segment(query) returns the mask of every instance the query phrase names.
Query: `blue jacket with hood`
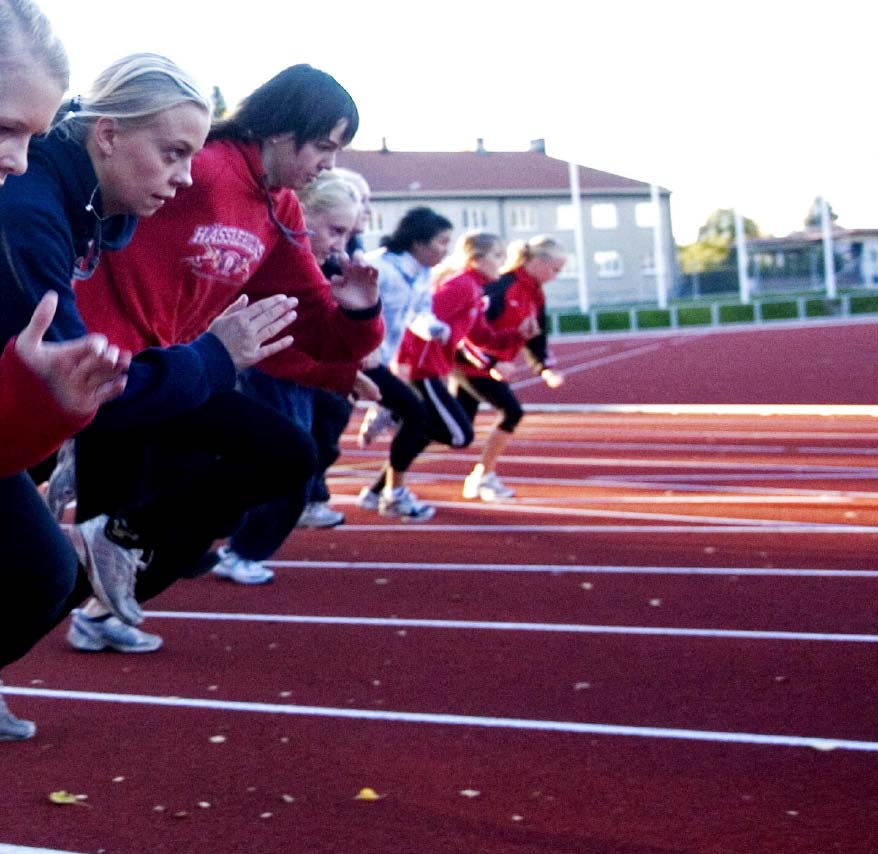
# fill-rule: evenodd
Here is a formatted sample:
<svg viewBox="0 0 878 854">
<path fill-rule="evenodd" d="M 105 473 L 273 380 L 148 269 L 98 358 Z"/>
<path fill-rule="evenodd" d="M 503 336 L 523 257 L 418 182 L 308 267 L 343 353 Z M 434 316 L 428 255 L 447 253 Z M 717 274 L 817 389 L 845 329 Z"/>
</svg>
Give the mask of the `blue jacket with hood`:
<svg viewBox="0 0 878 854">
<path fill-rule="evenodd" d="M 100 218 L 101 198 L 97 178 L 86 147 L 58 128 L 44 138 L 33 140 L 29 151 L 29 166 L 25 175 L 9 177 L 0 192 L 0 348 L 26 326 L 37 303 L 48 290 L 58 291 L 59 300 L 55 318 L 46 338 L 57 342 L 83 336 L 88 332 L 76 307 L 72 280 L 87 277 L 99 261 L 101 252 L 121 249 L 130 241 L 137 224 L 137 217 L 123 215 Z M 124 395 L 102 406 L 93 424 L 98 428 L 144 426 L 195 409 L 215 393 L 235 388 L 236 370 L 224 345 L 209 331 L 188 345 L 146 349 L 133 358 Z"/>
</svg>

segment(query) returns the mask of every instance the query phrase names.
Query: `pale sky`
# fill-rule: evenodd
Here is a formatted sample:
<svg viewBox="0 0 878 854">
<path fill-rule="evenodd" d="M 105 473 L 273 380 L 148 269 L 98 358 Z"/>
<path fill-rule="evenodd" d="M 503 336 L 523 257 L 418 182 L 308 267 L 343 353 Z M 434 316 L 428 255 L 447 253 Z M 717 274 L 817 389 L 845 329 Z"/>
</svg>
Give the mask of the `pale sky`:
<svg viewBox="0 0 878 854">
<path fill-rule="evenodd" d="M 287 65 L 305 61 L 334 75 L 354 96 L 362 119 L 354 148 L 375 149 L 384 137 L 395 150 L 468 150 L 480 136 L 489 150 L 526 150 L 533 138 L 544 138 L 550 155 L 671 189 L 673 230 L 678 243 L 690 243 L 713 209 L 736 206 L 768 233 L 783 234 L 799 228 L 815 196 L 824 194 L 846 228 L 878 228 L 878 138 L 876 16 L 862 0 L 744 0 L 716 5 L 699 0 L 445 0 L 431 4 L 394 0 L 316 2 L 163 0 L 38 0 L 68 48 L 73 71 L 72 90 L 84 92 L 100 69 L 124 54 L 142 50 L 165 53 L 196 76 L 207 90 L 219 84 L 230 106 Z"/>
</svg>

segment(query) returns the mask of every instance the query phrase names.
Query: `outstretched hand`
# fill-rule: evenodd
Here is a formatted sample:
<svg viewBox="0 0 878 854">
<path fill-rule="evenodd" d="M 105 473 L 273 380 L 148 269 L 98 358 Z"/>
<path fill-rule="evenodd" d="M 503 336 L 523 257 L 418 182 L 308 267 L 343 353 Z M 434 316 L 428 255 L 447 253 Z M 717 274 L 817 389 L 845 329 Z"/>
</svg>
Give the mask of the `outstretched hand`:
<svg viewBox="0 0 878 854">
<path fill-rule="evenodd" d="M 52 395 L 63 409 L 75 416 L 88 416 L 104 403 L 120 395 L 125 387 L 132 354 L 109 344 L 105 335 L 90 334 L 78 339 L 62 342 L 47 342 L 42 339 L 50 327 L 57 307 L 58 294 L 49 290 L 38 304 L 27 327 L 18 336 L 14 347 L 18 357 L 45 382 Z"/>
<path fill-rule="evenodd" d="M 208 330 L 219 338 L 228 351 L 237 371 L 242 371 L 287 348 L 293 343 L 293 336 L 288 335 L 273 341 L 298 316 L 294 308 L 299 303 L 296 298 L 283 295 L 275 295 L 258 301 L 250 305 L 247 295 L 242 295 L 212 322 Z"/>
<path fill-rule="evenodd" d="M 564 384 L 565 378 L 563 374 L 548 368 L 542 370 L 540 375 L 543 380 L 550 389 L 555 389 Z"/>
<path fill-rule="evenodd" d="M 330 281 L 333 296 L 342 308 L 350 310 L 359 310 L 371 308 L 377 304 L 379 298 L 378 273 L 374 267 L 354 261 L 349 261 L 342 258 L 340 262 L 342 269 L 342 274 L 333 276 Z"/>
</svg>

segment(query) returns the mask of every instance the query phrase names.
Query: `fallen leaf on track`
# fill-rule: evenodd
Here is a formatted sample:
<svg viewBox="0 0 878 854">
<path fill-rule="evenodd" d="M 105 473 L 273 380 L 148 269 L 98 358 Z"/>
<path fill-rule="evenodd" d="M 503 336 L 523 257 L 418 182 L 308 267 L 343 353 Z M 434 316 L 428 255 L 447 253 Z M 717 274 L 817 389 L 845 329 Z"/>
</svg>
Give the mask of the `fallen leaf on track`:
<svg viewBox="0 0 878 854">
<path fill-rule="evenodd" d="M 376 801 L 385 796 L 380 795 L 372 788 L 365 787 L 360 790 L 354 799 L 364 801 Z"/>
<path fill-rule="evenodd" d="M 90 805 L 84 802 L 88 795 L 80 794 L 73 794 L 63 790 L 59 790 L 50 793 L 48 797 L 51 802 L 58 805 L 72 805 L 90 807 Z"/>
</svg>

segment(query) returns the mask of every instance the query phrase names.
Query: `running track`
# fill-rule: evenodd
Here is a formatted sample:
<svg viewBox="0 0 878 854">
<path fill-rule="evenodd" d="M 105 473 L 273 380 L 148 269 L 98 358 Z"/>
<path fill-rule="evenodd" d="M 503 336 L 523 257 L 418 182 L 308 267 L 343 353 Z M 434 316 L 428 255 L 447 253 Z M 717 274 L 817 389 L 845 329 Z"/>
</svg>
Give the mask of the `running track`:
<svg viewBox="0 0 878 854">
<path fill-rule="evenodd" d="M 352 441 L 358 413 L 330 486 L 349 523 L 334 531 L 297 532 L 277 557 L 274 585 L 246 590 L 209 577 L 182 583 L 151 603 L 147 627 L 164 635 L 167 648 L 154 656 L 82 655 L 66 649 L 61 629 L 4 674 L 11 707 L 40 723 L 36 740 L 5 746 L 0 839 L 10 845 L 107 854 L 339 852 L 362 854 L 597 852 L 601 854 L 878 851 L 875 600 L 878 595 L 878 422 L 873 411 L 762 415 L 715 407 L 715 412 L 639 409 L 632 404 L 766 403 L 871 405 L 876 325 L 588 340 L 558 348 L 570 381 L 550 397 L 522 380 L 524 399 L 595 404 L 575 411 L 533 411 L 522 424 L 501 469 L 519 497 L 503 506 L 464 503 L 458 492 L 477 450 L 429 452 L 415 465 L 410 482 L 441 510 L 428 525 L 390 523 L 354 506 L 354 495 L 379 465 L 387 443 L 360 452 Z M 60 789 L 88 795 L 85 806 L 53 806 L 47 794 Z M 382 796 L 374 803 L 353 798 L 365 786 Z M 477 447 L 490 423 L 480 415 Z"/>
</svg>

